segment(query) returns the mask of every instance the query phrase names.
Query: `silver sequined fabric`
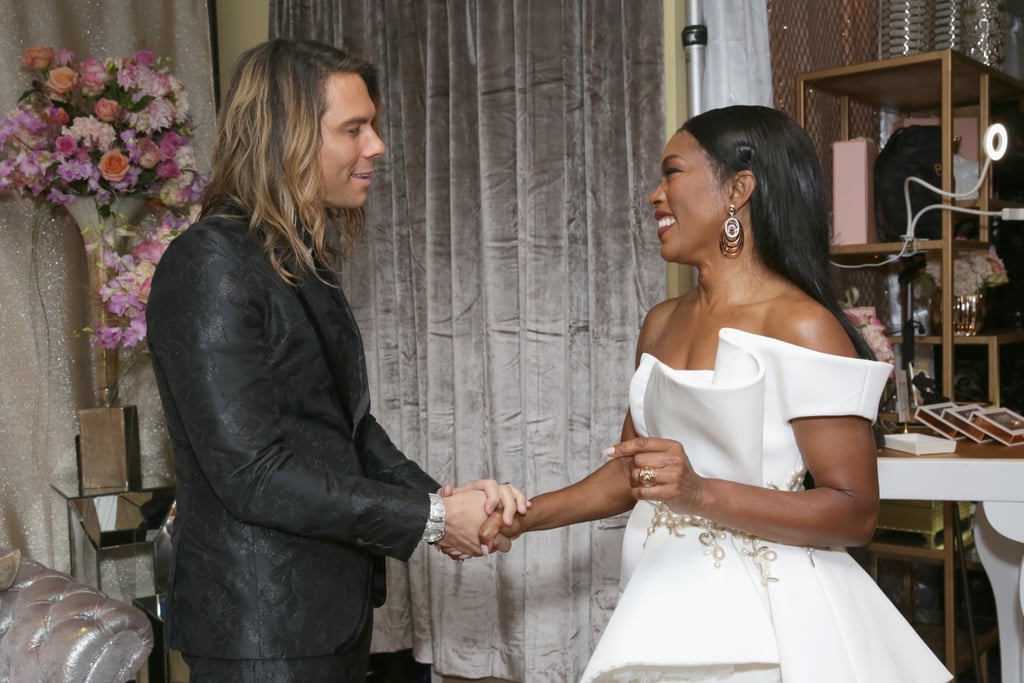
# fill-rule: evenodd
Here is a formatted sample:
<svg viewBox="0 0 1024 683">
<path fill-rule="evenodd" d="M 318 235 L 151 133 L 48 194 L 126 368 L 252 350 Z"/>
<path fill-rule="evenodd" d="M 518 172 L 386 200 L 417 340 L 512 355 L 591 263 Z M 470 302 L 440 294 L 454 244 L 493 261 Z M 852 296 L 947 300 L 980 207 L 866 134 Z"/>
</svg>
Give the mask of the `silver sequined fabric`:
<svg viewBox="0 0 1024 683">
<path fill-rule="evenodd" d="M 85 258 L 80 234 L 64 213 L 15 195 L 0 195 L 0 543 L 20 548 L 24 554 L 62 570 L 70 568 L 65 500 L 49 487 L 56 482 L 71 488 L 76 478 L 74 439 L 77 432 L 77 409 L 91 406 L 88 341 L 76 332 L 87 323 Z M 10 1 L 0 3 L 0 106 L 6 114 L 29 85 L 29 74 L 18 63 L 25 47 L 46 45 L 74 50 L 80 58 L 122 57 L 142 48 L 172 59 L 172 71 L 185 81 L 191 109 L 198 126 L 194 144 L 201 167 L 207 168 L 215 118 L 207 2 L 200 0 L 78 0 L 73 3 L 56 0 Z M 139 406 L 144 482 L 169 481 L 172 471 L 165 427 L 151 369 L 146 363 L 131 372 L 122 385 L 123 402 Z M 103 588 L 116 595 L 138 595 L 153 591 L 146 572 L 118 571 L 118 559 L 103 569 Z M 122 560 L 146 565 L 148 555 Z"/>
</svg>

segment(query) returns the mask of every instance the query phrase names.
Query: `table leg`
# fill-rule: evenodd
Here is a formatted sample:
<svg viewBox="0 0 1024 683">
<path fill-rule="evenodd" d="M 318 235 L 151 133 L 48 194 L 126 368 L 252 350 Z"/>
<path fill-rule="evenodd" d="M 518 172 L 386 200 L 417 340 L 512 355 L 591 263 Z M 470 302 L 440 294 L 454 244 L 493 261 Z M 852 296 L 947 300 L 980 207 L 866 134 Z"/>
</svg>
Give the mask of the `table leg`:
<svg viewBox="0 0 1024 683">
<path fill-rule="evenodd" d="M 1001 659 L 1001 680 L 1005 683 L 1024 683 L 1024 544 L 1024 503 L 1006 502 L 978 503 L 974 521 L 975 540 L 979 556 L 991 584 L 996 603 Z"/>
</svg>

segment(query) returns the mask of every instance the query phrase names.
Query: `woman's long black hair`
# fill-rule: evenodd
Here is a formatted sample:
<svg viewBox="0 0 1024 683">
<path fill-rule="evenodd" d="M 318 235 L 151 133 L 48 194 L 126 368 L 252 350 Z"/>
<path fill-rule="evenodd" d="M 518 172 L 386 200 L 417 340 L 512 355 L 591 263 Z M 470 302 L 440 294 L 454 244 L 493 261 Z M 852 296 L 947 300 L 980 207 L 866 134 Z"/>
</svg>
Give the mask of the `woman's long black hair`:
<svg viewBox="0 0 1024 683">
<path fill-rule="evenodd" d="M 828 267 L 830 236 L 826 194 L 820 165 L 815 147 L 803 129 L 786 114 L 764 106 L 737 105 L 708 111 L 689 119 L 680 129 L 691 134 L 706 154 L 720 182 L 725 182 L 740 171 L 748 170 L 756 177 L 756 187 L 750 198 L 750 213 L 757 251 L 768 268 L 788 279 L 830 311 L 844 327 L 861 358 L 875 359 L 871 349 L 850 319 L 843 312 L 835 296 Z"/>
</svg>

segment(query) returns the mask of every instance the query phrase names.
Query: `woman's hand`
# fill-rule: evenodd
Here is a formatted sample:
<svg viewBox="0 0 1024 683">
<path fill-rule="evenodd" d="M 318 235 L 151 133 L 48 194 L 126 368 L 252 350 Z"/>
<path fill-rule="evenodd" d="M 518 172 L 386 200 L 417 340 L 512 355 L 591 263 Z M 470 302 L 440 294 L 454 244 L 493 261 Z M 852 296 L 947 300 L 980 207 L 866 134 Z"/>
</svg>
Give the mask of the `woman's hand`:
<svg viewBox="0 0 1024 683">
<path fill-rule="evenodd" d="M 463 491 L 472 490 L 484 491 L 485 497 L 484 512 L 489 515 L 497 510 L 502 512 L 502 520 L 505 525 L 511 525 L 517 513 L 521 515 L 526 513 L 530 504 L 525 494 L 515 486 L 508 482 L 500 484 L 491 478 L 487 480 L 472 480 L 457 487 L 452 491 L 456 493 Z"/>
<path fill-rule="evenodd" d="M 479 539 L 482 549 L 495 550 L 506 552 L 511 548 L 511 544 L 521 535 L 522 531 L 521 517 L 513 514 L 513 518 L 507 525 L 502 511 L 496 511 L 489 515 L 479 530 Z"/>
<path fill-rule="evenodd" d="M 639 437 L 615 445 L 605 450 L 604 455 L 619 459 L 627 469 L 633 497 L 638 500 L 654 500 L 666 502 L 675 512 L 693 512 L 699 505 L 703 480 L 693 469 L 682 445 L 675 440 Z"/>
</svg>

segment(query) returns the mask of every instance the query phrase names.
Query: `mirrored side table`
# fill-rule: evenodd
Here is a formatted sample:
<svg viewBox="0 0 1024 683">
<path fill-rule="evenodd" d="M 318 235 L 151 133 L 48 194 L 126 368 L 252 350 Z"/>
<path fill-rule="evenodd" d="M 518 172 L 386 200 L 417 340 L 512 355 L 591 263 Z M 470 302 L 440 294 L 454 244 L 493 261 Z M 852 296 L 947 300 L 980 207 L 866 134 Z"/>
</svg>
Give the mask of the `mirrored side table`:
<svg viewBox="0 0 1024 683">
<path fill-rule="evenodd" d="M 76 483 L 54 483 L 50 486 L 66 500 L 70 549 L 71 576 L 104 591 L 102 565 L 107 558 L 123 555 L 134 550 L 147 553 L 152 558 L 152 544 L 174 500 L 175 487 L 172 481 L 144 481 L 139 490 L 82 494 Z M 151 592 L 151 586 L 144 594 Z"/>
</svg>

